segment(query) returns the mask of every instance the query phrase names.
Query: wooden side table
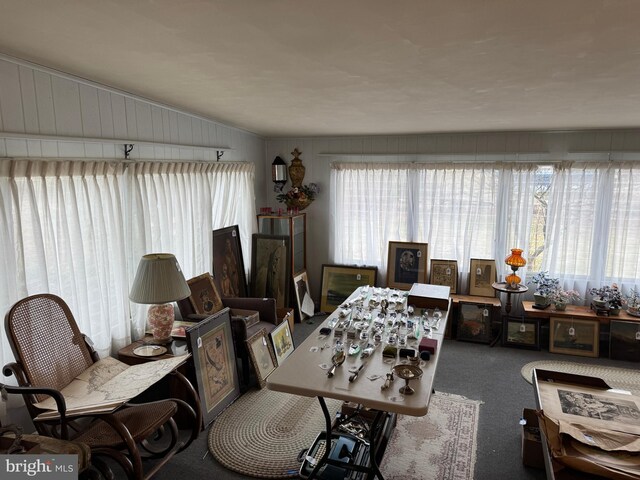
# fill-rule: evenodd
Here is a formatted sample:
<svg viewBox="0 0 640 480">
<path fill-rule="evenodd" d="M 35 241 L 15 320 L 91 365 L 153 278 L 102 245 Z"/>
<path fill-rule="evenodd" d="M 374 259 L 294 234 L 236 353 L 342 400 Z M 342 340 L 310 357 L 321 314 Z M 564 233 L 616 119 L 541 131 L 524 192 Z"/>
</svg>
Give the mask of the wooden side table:
<svg viewBox="0 0 640 480">
<path fill-rule="evenodd" d="M 524 285 L 520 284 L 515 288 L 511 288 L 506 282 L 494 282 L 491 287 L 498 292 L 507 294 L 507 297 L 505 305 L 505 311 L 508 315 L 512 308 L 512 295 L 519 295 L 528 291 L 528 287 Z M 494 339 L 490 345 L 492 347 L 502 338 L 503 332 L 503 321 L 500 322 L 499 332 L 495 339 Z"/>
</svg>

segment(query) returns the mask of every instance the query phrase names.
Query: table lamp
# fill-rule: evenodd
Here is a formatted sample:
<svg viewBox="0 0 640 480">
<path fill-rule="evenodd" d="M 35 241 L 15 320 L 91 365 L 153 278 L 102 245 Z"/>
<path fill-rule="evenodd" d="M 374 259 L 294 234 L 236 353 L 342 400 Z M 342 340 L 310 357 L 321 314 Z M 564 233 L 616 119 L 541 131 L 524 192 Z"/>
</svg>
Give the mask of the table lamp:
<svg viewBox="0 0 640 480">
<path fill-rule="evenodd" d="M 147 320 L 152 329 L 154 343 L 168 343 L 171 339 L 171 333 L 175 317 L 174 308 L 171 302 L 181 300 L 189 296 L 191 292 L 175 256 L 171 254 L 161 253 L 145 254 L 140 261 L 129 297 L 132 302 L 143 304 L 151 304 L 148 310 L 148 316 Z"/>
<path fill-rule="evenodd" d="M 509 288 L 517 289 L 522 279 L 516 275 L 516 271 L 521 267 L 525 266 L 527 262 L 522 256 L 523 249 L 513 248 L 510 255 L 505 258 L 505 263 L 511 267 L 512 273 L 505 278 L 505 282 Z"/>
</svg>

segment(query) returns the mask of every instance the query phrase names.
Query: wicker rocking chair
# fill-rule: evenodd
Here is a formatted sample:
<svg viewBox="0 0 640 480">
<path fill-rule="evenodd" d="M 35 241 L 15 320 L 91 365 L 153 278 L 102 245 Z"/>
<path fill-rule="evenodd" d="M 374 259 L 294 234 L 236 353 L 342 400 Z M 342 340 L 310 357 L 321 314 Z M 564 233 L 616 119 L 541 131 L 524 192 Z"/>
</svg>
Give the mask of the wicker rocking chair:
<svg viewBox="0 0 640 480">
<path fill-rule="evenodd" d="M 197 394 L 190 382 L 179 371 L 172 372 L 182 383 L 196 405 L 195 411 L 188 403 L 178 399 L 169 399 L 141 404 L 127 403 L 111 413 L 84 412 L 80 415 L 68 415 L 64 397 L 59 391 L 99 359 L 87 337 L 80 332 L 71 312 L 65 302 L 55 295 L 42 294 L 31 296 L 19 301 L 10 309 L 5 318 L 5 329 L 16 361 L 5 366 L 3 371 L 5 376 L 15 375 L 19 386 L 0 385 L 8 392 L 22 394 L 29 413 L 39 434 L 84 443 L 91 448 L 92 461 L 108 478 L 114 474 L 110 470 L 115 462 L 122 467 L 128 478 L 138 480 L 150 478 L 174 455 L 188 446 L 200 433 L 202 415 Z M 44 411 L 35 404 L 51 396 L 56 401 L 59 417 L 50 421 L 36 418 Z M 173 417 L 179 411 L 190 420 L 190 433 L 181 436 Z M 150 459 L 148 467 L 143 465 L 143 459 Z"/>
</svg>

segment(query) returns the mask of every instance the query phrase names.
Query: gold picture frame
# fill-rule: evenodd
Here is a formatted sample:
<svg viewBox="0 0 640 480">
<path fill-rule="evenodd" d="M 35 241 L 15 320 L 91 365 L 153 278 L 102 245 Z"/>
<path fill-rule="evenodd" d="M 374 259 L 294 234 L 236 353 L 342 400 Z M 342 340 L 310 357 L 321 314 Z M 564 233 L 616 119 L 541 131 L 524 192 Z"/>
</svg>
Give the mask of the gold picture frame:
<svg viewBox="0 0 640 480">
<path fill-rule="evenodd" d="M 450 294 L 456 294 L 458 287 L 458 267 L 457 260 L 432 259 L 430 267 L 430 278 L 429 283 L 435 285 L 450 286 Z"/>
<path fill-rule="evenodd" d="M 427 283 L 428 243 L 420 243 L 393 241 L 388 241 L 388 248 L 387 277 L 387 287 L 405 290 L 409 290 L 414 283 Z"/>
<path fill-rule="evenodd" d="M 275 369 L 277 365 L 270 341 L 267 334 L 266 329 L 263 328 L 246 340 L 246 345 L 250 355 L 251 361 L 254 367 L 259 387 L 262 388 L 266 385 L 266 379 Z"/>
<path fill-rule="evenodd" d="M 495 259 L 472 259 L 470 261 L 469 286 L 469 295 L 473 296 L 494 297 L 496 296 L 496 292 L 491 285 L 497 281 L 497 272 Z"/>
<path fill-rule="evenodd" d="M 271 341 L 276 361 L 278 366 L 282 365 L 286 358 L 294 351 L 295 347 L 293 338 L 288 321 L 284 321 L 277 326 L 270 332 Z"/>
<path fill-rule="evenodd" d="M 205 273 L 196 277 L 189 279 L 187 283 L 191 291 L 189 298 L 192 307 L 196 314 L 213 314 L 223 309 L 223 303 L 210 273 Z"/>
<path fill-rule="evenodd" d="M 365 267 L 330 265 L 323 265 L 322 270 L 320 308 L 320 312 L 330 313 L 340 306 L 358 287 L 367 285 L 376 286 L 377 274 L 377 267 Z"/>
<path fill-rule="evenodd" d="M 549 348 L 549 352 L 589 357 L 599 357 L 599 332 L 600 322 L 597 320 L 576 319 L 570 318 L 550 317 Z"/>
</svg>

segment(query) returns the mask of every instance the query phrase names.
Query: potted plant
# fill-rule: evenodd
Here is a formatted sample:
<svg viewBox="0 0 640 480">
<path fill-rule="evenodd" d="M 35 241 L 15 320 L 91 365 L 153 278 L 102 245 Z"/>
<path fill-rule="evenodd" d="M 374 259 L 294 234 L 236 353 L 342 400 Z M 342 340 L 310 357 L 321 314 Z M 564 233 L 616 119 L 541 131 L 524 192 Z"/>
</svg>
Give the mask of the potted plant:
<svg viewBox="0 0 640 480">
<path fill-rule="evenodd" d="M 640 317 L 640 291 L 634 286 L 629 292 L 624 299 L 623 302 L 626 306 L 627 312 L 631 315 Z"/>
<path fill-rule="evenodd" d="M 527 283 L 535 285 L 534 296 L 535 305 L 539 308 L 546 308 L 550 302 L 549 296 L 559 288 L 559 279 L 551 277 L 546 271 L 535 273 Z"/>
<path fill-rule="evenodd" d="M 576 301 L 581 300 L 579 293 L 575 290 L 565 290 L 562 286 L 558 286 L 556 290 L 552 291 L 549 295 L 549 299 L 553 302 L 555 306 L 555 310 L 560 311 L 564 311 L 569 303 Z"/>
<path fill-rule="evenodd" d="M 598 288 L 593 288 L 589 290 L 589 294 L 593 296 L 593 302 L 596 308 L 608 309 L 610 315 L 617 315 L 622 307 L 622 294 L 615 283 L 610 286 L 608 284 Z"/>
</svg>

